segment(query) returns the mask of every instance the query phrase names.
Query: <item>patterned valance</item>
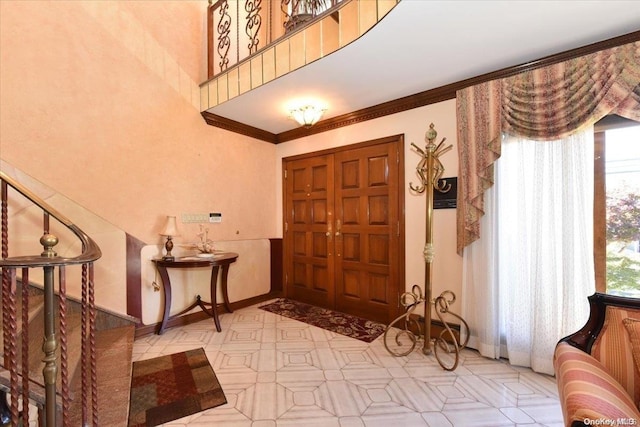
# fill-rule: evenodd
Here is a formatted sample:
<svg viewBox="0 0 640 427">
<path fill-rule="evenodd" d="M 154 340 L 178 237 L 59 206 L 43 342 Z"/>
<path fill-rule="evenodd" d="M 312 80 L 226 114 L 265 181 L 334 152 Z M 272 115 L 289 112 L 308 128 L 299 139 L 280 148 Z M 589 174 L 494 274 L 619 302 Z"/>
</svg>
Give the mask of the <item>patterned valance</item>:
<svg viewBox="0 0 640 427">
<path fill-rule="evenodd" d="M 457 91 L 458 148 L 459 160 L 457 215 L 457 248 L 460 255 L 466 246 L 480 237 L 479 222 L 484 212 L 484 191 L 493 185 L 493 164 L 500 156 L 501 139 L 503 134 L 524 137 L 535 140 L 550 140 L 563 138 L 593 124 L 608 114 L 616 114 L 640 122 L 640 42 L 634 42 L 519 74 L 511 77 L 491 81 Z"/>
</svg>

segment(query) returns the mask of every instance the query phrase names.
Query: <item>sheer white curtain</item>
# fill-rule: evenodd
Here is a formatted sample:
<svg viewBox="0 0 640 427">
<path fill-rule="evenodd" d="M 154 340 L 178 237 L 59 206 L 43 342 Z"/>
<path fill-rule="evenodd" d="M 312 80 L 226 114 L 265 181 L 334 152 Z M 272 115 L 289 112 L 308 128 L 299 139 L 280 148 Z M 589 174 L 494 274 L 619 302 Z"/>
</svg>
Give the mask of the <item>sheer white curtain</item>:
<svg viewBox="0 0 640 427">
<path fill-rule="evenodd" d="M 463 314 L 473 330 L 470 345 L 489 358 L 508 357 L 512 364 L 529 367 L 538 372 L 553 374 L 553 351 L 558 340 L 582 326 L 588 317 L 587 296 L 594 292 L 593 241 L 593 129 L 556 141 L 531 141 L 505 136 L 502 143 L 502 154 L 496 165 L 495 185 L 485 196 L 485 215 L 481 221 L 482 237 L 465 249 L 463 263 Z"/>
</svg>

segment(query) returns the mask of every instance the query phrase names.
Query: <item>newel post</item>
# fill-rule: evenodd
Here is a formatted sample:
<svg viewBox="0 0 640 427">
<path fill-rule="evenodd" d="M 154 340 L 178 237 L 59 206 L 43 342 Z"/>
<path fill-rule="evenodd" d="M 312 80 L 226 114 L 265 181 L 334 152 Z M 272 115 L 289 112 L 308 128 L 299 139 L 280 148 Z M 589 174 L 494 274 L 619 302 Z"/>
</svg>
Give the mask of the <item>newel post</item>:
<svg viewBox="0 0 640 427">
<path fill-rule="evenodd" d="M 43 361 L 45 365 L 43 369 L 43 373 L 45 385 L 45 395 L 46 399 L 45 408 L 45 418 L 47 426 L 56 426 L 56 384 L 57 372 L 56 353 L 58 344 L 55 333 L 55 297 L 54 266 L 44 266 L 44 273 L 44 339 L 42 348 L 44 355 Z M 41 256 L 49 258 L 57 257 L 57 255 L 53 248 L 58 242 L 58 238 L 52 234 L 46 233 L 41 237 L 40 242 L 44 248 Z"/>
</svg>

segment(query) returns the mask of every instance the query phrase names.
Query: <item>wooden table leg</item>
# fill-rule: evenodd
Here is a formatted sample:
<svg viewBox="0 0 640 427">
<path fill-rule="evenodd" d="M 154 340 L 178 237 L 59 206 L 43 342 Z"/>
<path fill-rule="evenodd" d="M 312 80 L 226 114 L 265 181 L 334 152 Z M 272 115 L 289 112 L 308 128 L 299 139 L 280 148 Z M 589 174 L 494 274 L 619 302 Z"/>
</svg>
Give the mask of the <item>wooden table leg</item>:
<svg viewBox="0 0 640 427">
<path fill-rule="evenodd" d="M 219 266 L 213 266 L 212 269 L 210 284 L 211 302 L 211 310 L 216 327 L 217 331 L 221 333 L 221 328 L 217 310 L 217 281 Z M 223 270 L 224 273 L 224 267 Z"/>
<path fill-rule="evenodd" d="M 164 295 L 165 299 L 164 304 L 164 309 L 162 321 L 158 333 L 160 336 L 164 331 L 170 316 L 170 311 L 172 295 L 170 281 L 168 273 L 166 267 L 159 266 L 158 271 L 161 277 L 163 284 Z"/>
<path fill-rule="evenodd" d="M 229 268 L 229 264 L 226 264 L 222 266 L 222 274 L 221 281 L 223 300 L 226 309 L 228 313 L 233 313 L 233 311 L 230 306 L 227 289 L 227 281 Z"/>
</svg>

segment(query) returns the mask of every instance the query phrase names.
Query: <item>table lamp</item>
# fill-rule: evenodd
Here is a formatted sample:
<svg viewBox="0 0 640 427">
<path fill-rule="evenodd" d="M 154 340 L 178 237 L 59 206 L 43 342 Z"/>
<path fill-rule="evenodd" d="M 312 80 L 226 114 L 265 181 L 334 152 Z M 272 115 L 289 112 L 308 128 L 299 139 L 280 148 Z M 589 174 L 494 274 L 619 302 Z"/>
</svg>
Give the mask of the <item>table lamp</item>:
<svg viewBox="0 0 640 427">
<path fill-rule="evenodd" d="M 160 233 L 161 236 L 166 236 L 167 238 L 165 245 L 166 253 L 162 260 L 166 260 L 173 261 L 175 258 L 171 252 L 173 248 L 173 243 L 172 238 L 179 235 L 177 227 L 176 216 L 167 216 L 166 223 L 164 229 Z"/>
</svg>

